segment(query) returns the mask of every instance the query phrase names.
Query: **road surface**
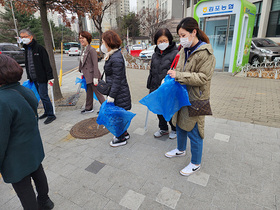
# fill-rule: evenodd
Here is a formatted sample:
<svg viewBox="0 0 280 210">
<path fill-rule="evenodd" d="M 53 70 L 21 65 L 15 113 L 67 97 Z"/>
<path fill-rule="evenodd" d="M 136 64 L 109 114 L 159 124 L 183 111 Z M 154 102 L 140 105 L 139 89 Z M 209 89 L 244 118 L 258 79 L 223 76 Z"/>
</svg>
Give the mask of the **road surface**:
<svg viewBox="0 0 280 210">
<path fill-rule="evenodd" d="M 73 69 L 77 67 L 79 62 L 80 56 L 68 56 L 67 54 L 63 54 L 62 72 L 64 73 Z M 61 59 L 61 54 L 56 54 L 55 56 L 56 68 L 59 76 L 60 73 Z M 27 77 L 24 65 L 22 66 L 24 71 L 23 74 L 21 81 L 20 81 L 21 83 L 27 80 Z"/>
</svg>

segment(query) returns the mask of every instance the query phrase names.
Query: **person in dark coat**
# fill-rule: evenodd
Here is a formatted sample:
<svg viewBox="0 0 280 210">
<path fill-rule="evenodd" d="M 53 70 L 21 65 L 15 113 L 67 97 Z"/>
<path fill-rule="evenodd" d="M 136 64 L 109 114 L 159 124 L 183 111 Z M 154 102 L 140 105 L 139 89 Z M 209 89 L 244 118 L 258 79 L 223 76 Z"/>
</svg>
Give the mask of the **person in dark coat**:
<svg viewBox="0 0 280 210">
<path fill-rule="evenodd" d="M 111 30 L 109 30 L 102 34 L 102 44 L 101 49 L 105 54 L 105 62 L 104 69 L 106 77 L 106 83 L 110 84 L 111 88 L 107 100 L 108 103 L 113 103 L 117 106 L 124 108 L 126 110 L 131 110 L 131 97 L 129 88 L 126 76 L 126 71 L 124 59 L 122 55 L 120 47 L 121 45 L 121 40 L 117 33 Z M 125 145 L 130 137 L 129 133 L 126 130 L 122 135 L 118 137 L 114 137 L 110 144 L 113 147 L 122 146 L 120 145 Z"/>
<path fill-rule="evenodd" d="M 52 122 L 57 118 L 54 114 L 53 108 L 52 104 L 48 95 L 48 81 L 53 79 L 53 75 L 52 70 L 50 63 L 48 54 L 45 48 L 37 43 L 33 36 L 32 32 L 28 29 L 24 29 L 20 31 L 20 36 L 23 42 L 25 50 L 25 64 L 27 76 L 28 79 L 35 84 L 44 107 L 44 114 L 38 118 L 41 119 L 48 118 L 44 122 L 46 125 Z"/>
<path fill-rule="evenodd" d="M 156 48 L 151 60 L 151 65 L 150 72 L 147 83 L 147 87 L 150 91 L 150 93 L 156 90 L 161 84 L 163 80 L 167 74 L 167 72 L 170 68 L 173 61 L 178 52 L 176 44 L 173 40 L 173 36 L 167 28 L 163 28 L 158 30 L 154 37 L 154 43 L 157 44 Z M 159 120 L 159 128 L 161 129 L 154 133 L 154 137 L 158 138 L 164 135 L 169 134 L 169 139 L 174 139 L 177 137 L 176 132 L 176 127 L 172 123 L 171 119 L 169 123 L 171 127 L 171 132 L 168 131 L 168 126 L 166 121 L 162 115 L 157 115 Z"/>
<path fill-rule="evenodd" d="M 98 91 L 96 87 L 101 76 L 100 72 L 98 68 L 98 59 L 96 50 L 90 45 L 90 44 L 92 40 L 92 36 L 89 32 L 85 31 L 81 31 L 79 34 L 79 39 L 81 44 L 84 48 L 79 65 L 79 71 L 82 72 L 86 80 L 87 88 L 86 102 L 85 109 L 81 111 L 82 114 L 94 112 L 93 105 L 93 91 L 101 104 L 105 101 L 105 99 L 103 95 Z"/>
<path fill-rule="evenodd" d="M 5 55 L 0 55 L 0 137 L 0 172 L 2 175 L 4 182 L 11 183 L 21 202 L 24 209 L 32 210 L 43 209 L 52 209 L 55 205 L 50 199 L 48 195 L 49 190 L 46 176 L 43 168 L 41 164 L 44 158 L 44 152 L 42 142 L 39 131 L 38 124 L 37 106 L 38 106 L 37 98 L 31 90 L 20 85 L 19 80 L 21 79 L 23 71 L 22 69 L 15 60 Z M 31 183 L 31 177 L 35 184 L 38 195 L 36 196 Z"/>
</svg>

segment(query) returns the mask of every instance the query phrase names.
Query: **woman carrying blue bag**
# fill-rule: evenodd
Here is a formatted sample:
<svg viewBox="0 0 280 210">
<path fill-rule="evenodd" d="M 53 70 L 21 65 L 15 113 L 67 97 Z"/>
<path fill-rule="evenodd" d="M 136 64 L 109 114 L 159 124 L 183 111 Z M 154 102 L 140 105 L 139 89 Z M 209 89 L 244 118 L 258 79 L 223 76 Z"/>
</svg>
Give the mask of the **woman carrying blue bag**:
<svg viewBox="0 0 280 210">
<path fill-rule="evenodd" d="M 102 34 L 102 44 L 101 49 L 105 56 L 104 60 L 105 60 L 104 70 L 106 78 L 106 83 L 110 85 L 110 91 L 107 98 L 107 103 L 113 103 L 117 106 L 125 109 L 126 110 L 131 110 L 131 97 L 129 87 L 127 82 L 125 64 L 124 59 L 122 55 L 120 47 L 122 42 L 118 34 L 112 30 L 108 30 Z M 113 140 L 109 143 L 113 147 L 121 146 L 127 144 L 127 141 L 130 137 L 129 133 L 126 131 L 118 137 L 114 136 Z"/>
<path fill-rule="evenodd" d="M 162 81 L 166 77 L 167 72 L 170 68 L 173 61 L 178 52 L 176 44 L 173 40 L 173 36 L 167 28 L 162 28 L 157 31 L 154 37 L 154 42 L 156 45 L 155 52 L 152 57 L 151 64 L 150 72 L 147 83 L 147 87 L 150 91 L 150 93 L 156 90 L 160 86 Z M 154 133 L 154 138 L 158 138 L 169 134 L 170 139 L 176 139 L 176 128 L 171 121 L 169 123 L 171 127 L 170 134 L 168 130 L 168 125 L 166 121 L 162 115 L 157 115 L 159 122 L 159 130 Z"/>
<path fill-rule="evenodd" d="M 170 70 L 166 73 L 178 82 L 187 86 L 187 88 L 189 95 L 189 99 L 192 105 L 182 107 L 173 117 L 172 121 L 175 126 L 176 124 L 177 134 L 177 148 L 166 153 L 165 156 L 169 158 L 182 156 L 186 155 L 187 136 L 190 140 L 191 150 L 191 161 L 185 168 L 180 171 L 181 175 L 188 176 L 200 169 L 201 165 L 202 152 L 203 148 L 204 129 L 205 115 L 209 115 L 212 114 L 209 101 L 210 95 L 210 85 L 216 62 L 211 45 L 209 43 L 209 39 L 205 33 L 201 30 L 200 30 L 197 22 L 193 17 L 188 17 L 181 20 L 177 27 L 177 32 L 180 38 L 180 43 L 182 47 L 179 53 L 180 57 L 177 66 L 175 70 Z"/>
</svg>

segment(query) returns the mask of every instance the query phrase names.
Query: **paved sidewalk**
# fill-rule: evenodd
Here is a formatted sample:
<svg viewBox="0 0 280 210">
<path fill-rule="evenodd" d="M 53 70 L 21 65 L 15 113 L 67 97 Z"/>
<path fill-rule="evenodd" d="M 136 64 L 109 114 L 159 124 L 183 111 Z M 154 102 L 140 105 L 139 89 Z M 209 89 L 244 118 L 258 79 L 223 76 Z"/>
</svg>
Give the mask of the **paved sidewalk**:
<svg viewBox="0 0 280 210">
<path fill-rule="evenodd" d="M 204 148 L 201 171 L 189 177 L 183 177 L 178 172 L 190 162 L 190 151 L 188 146 L 186 157 L 169 159 L 165 157 L 164 153 L 176 147 L 176 140 L 171 140 L 166 137 L 155 139 L 152 134 L 157 130 L 158 121 L 156 115 L 149 113 L 148 130 L 144 135 L 138 131 L 143 131 L 146 115 L 146 108 L 137 102 L 149 92 L 145 88 L 148 71 L 142 70 L 128 69 L 127 74 L 133 101 L 133 107 L 131 111 L 137 114 L 130 125 L 129 131 L 131 138 L 126 146 L 115 148 L 110 147 L 109 143 L 113 137 L 111 133 L 100 138 L 84 140 L 72 138 L 69 134 L 71 127 L 81 120 L 96 116 L 96 112 L 81 116 L 80 111 L 84 105 L 85 97 L 84 89 L 76 106 L 72 107 L 57 107 L 57 120 L 48 125 L 44 125 L 43 121 L 39 121 L 46 157 L 43 163 L 48 178 L 50 190 L 50 196 L 55 203 L 55 209 L 59 210 L 100 209 L 139 209 L 143 210 L 158 209 L 212 209 L 239 209 L 243 210 L 274 209 L 280 209 L 280 144 L 279 93 L 279 81 L 259 79 L 233 77 L 228 73 L 215 73 L 212 81 L 211 99 L 214 115 L 206 117 Z M 21 209 L 19 201 L 11 186 L 0 181 L 0 210 Z M 75 71 L 63 76 L 62 95 L 70 95 L 76 92 L 75 78 L 81 74 Z M 98 110 L 100 106 L 96 101 L 93 109 Z"/>
</svg>

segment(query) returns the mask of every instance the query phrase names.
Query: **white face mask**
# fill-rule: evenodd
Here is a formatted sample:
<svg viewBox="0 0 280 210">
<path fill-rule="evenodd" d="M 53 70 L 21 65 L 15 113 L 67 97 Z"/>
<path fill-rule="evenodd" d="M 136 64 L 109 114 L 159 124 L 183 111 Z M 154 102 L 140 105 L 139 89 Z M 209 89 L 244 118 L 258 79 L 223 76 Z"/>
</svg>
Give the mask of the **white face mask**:
<svg viewBox="0 0 280 210">
<path fill-rule="evenodd" d="M 32 41 L 28 38 L 22 38 L 23 45 L 24 44 L 28 44 Z"/>
<path fill-rule="evenodd" d="M 192 43 L 192 41 L 189 41 L 188 37 L 184 38 L 180 38 L 180 44 L 181 44 L 183 48 L 187 48 L 191 47 Z"/>
<path fill-rule="evenodd" d="M 103 43 L 101 46 L 101 51 L 104 53 L 108 53 L 108 51 L 105 45 Z"/>
<path fill-rule="evenodd" d="M 169 46 L 169 43 L 163 42 L 165 43 L 162 43 L 158 44 L 158 48 L 163 51 Z"/>
</svg>

